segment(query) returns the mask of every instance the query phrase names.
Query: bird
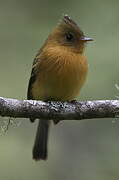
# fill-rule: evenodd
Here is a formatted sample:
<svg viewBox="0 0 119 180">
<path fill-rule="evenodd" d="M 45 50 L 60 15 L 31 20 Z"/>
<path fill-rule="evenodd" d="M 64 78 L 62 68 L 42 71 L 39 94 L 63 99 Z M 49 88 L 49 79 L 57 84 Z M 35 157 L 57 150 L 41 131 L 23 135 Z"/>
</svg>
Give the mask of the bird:
<svg viewBox="0 0 119 180">
<path fill-rule="evenodd" d="M 78 24 L 70 17 L 68 15 L 64 15 L 60 21 L 57 25 L 52 31 L 38 52 L 33 62 L 32 68 L 31 75 L 28 86 L 27 97 L 28 100 L 56 101 L 71 101 L 75 99 L 80 93 L 80 91 L 86 80 L 88 71 L 88 64 L 87 59 L 84 52 L 85 48 L 86 42 L 94 40 L 93 39 L 85 36 L 83 32 L 80 28 Z M 49 128 L 51 120 L 45 120 L 39 119 L 35 140 L 32 153 L 33 155 L 33 159 L 37 161 L 40 160 L 46 160 L 48 155 L 47 144 L 48 144 Z M 30 118 L 31 122 L 33 122 L 36 120 L 34 118 Z M 58 124 L 58 121 L 54 120 L 54 124 Z"/>
</svg>

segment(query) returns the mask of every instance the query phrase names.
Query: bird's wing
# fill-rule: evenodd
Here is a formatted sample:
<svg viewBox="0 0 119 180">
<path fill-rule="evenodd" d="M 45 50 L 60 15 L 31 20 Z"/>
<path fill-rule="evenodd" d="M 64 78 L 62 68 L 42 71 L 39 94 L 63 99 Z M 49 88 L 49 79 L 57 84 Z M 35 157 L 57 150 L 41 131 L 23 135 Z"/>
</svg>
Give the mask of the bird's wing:
<svg viewBox="0 0 119 180">
<path fill-rule="evenodd" d="M 32 68 L 31 75 L 28 86 L 27 95 L 27 99 L 30 100 L 28 99 L 33 99 L 32 92 L 32 86 L 36 79 L 37 73 L 37 67 L 36 69 L 38 62 L 39 64 L 39 58 L 37 58 L 37 55 L 33 62 Z"/>
<path fill-rule="evenodd" d="M 40 66 L 37 66 L 38 64 L 41 60 L 40 56 L 42 53 L 43 48 L 44 48 L 47 43 L 47 39 L 44 44 L 40 49 L 37 54 L 33 62 L 32 68 L 31 75 L 28 86 L 27 97 L 28 100 L 31 99 L 33 100 L 32 90 L 32 86 L 36 79 L 37 74 L 38 70 L 37 68 Z"/>
</svg>

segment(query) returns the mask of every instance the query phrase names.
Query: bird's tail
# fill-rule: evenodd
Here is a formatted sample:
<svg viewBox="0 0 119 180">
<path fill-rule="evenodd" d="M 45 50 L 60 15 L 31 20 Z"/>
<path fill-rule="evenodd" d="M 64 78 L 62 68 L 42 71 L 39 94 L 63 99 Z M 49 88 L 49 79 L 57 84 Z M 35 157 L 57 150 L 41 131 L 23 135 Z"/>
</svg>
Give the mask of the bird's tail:
<svg viewBox="0 0 119 180">
<path fill-rule="evenodd" d="M 47 152 L 48 154 L 47 149 L 48 136 L 49 126 L 49 122 L 51 121 L 45 120 L 39 120 L 39 124 L 38 124 L 36 136 L 34 145 L 33 150 L 33 159 L 37 161 L 38 160 L 42 160 L 40 159 L 45 160 L 47 159 Z"/>
</svg>

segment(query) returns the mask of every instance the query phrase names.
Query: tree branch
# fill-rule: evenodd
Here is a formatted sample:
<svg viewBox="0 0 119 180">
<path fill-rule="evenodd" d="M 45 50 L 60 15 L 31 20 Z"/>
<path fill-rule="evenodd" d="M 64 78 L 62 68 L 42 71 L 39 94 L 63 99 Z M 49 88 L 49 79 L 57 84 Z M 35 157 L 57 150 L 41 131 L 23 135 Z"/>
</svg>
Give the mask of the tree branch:
<svg viewBox="0 0 119 180">
<path fill-rule="evenodd" d="M 119 100 L 108 100 L 86 101 L 78 102 L 80 101 L 72 102 L 53 102 L 55 101 L 47 102 L 31 100 L 23 100 L 12 99 L 0 97 L 0 116 L 12 117 L 17 118 L 31 118 L 31 117 L 35 119 L 37 118 L 41 119 L 45 119 L 70 120 L 81 120 L 85 119 L 102 118 L 111 118 L 118 117 L 119 115 Z"/>
</svg>

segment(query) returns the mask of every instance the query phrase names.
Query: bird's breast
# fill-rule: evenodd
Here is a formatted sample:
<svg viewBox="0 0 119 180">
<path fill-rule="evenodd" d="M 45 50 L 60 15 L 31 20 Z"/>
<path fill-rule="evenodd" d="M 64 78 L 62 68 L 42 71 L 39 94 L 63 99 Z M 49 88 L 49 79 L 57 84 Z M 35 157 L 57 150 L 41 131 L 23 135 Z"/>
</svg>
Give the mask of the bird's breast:
<svg viewBox="0 0 119 180">
<path fill-rule="evenodd" d="M 85 56 L 78 54 L 71 54 L 73 53 L 64 54 L 66 53 L 60 54 L 57 52 L 55 56 L 53 53 L 53 57 L 50 53 L 50 59 L 48 58 L 41 62 L 40 67 L 39 75 L 36 81 L 33 86 L 33 92 L 34 96 L 38 96 L 34 98 L 37 99 L 43 99 L 41 100 L 49 99 L 65 101 L 66 100 L 71 100 L 78 96 L 81 88 L 85 81 L 88 69 L 88 66 L 87 61 Z"/>
</svg>

